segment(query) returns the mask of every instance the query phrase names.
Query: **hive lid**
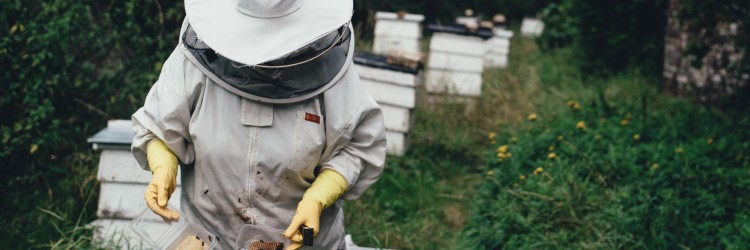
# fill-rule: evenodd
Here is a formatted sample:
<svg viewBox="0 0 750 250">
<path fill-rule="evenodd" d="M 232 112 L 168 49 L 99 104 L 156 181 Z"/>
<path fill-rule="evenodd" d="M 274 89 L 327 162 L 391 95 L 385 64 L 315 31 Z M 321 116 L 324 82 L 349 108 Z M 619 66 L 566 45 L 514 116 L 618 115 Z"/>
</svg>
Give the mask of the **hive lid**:
<svg viewBox="0 0 750 250">
<path fill-rule="evenodd" d="M 488 39 L 494 36 L 492 30 L 484 28 L 479 28 L 475 31 L 471 31 L 464 26 L 455 24 L 428 24 L 428 30 L 434 32 L 440 32 L 460 35 L 471 36 L 479 37 L 483 39 Z"/>
</svg>

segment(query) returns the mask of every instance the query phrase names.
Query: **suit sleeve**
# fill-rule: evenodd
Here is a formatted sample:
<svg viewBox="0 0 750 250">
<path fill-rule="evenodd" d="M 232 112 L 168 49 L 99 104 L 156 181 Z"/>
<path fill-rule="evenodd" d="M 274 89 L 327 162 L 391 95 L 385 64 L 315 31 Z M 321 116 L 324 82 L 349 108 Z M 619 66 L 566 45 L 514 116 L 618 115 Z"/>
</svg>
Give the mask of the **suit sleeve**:
<svg viewBox="0 0 750 250">
<path fill-rule="evenodd" d="M 178 48 L 169 57 L 165 62 L 158 80 L 151 88 L 146 98 L 144 105 L 132 115 L 132 127 L 135 134 L 131 147 L 132 152 L 139 165 L 146 170 L 150 170 L 146 156 L 146 147 L 149 141 L 155 138 L 161 139 L 175 153 L 181 164 L 192 164 L 195 158 L 195 154 L 191 140 L 189 125 L 191 115 L 202 88 L 202 80 L 193 73 L 194 67 Z"/>
</svg>

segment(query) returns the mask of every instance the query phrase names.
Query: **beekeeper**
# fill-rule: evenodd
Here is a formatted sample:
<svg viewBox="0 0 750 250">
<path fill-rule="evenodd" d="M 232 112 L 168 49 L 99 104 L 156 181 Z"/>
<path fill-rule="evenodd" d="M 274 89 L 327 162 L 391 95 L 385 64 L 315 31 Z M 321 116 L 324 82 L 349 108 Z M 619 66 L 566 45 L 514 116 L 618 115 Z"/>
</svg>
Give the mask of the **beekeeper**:
<svg viewBox="0 0 750 250">
<path fill-rule="evenodd" d="M 380 177 L 385 159 L 385 135 L 382 113 L 378 106 L 362 87 L 352 64 L 354 37 L 349 23 L 353 9 L 352 0 L 306 1 L 300 0 L 185 0 L 186 17 L 182 28 L 178 46 L 164 63 L 159 79 L 150 90 L 143 106 L 132 115 L 135 136 L 131 149 L 139 164 L 154 174 L 144 196 L 149 208 L 166 219 L 175 220 L 179 215 L 165 206 L 175 188 L 178 162 L 181 169 L 181 209 L 189 221 L 200 225 L 217 236 L 221 249 L 239 249 L 244 242 L 237 242 L 250 224 L 279 229 L 294 242 L 292 249 L 300 248 L 303 239 L 298 229 L 303 226 L 314 229 L 314 249 L 344 249 L 344 221 L 340 198 L 356 199 Z"/>
</svg>

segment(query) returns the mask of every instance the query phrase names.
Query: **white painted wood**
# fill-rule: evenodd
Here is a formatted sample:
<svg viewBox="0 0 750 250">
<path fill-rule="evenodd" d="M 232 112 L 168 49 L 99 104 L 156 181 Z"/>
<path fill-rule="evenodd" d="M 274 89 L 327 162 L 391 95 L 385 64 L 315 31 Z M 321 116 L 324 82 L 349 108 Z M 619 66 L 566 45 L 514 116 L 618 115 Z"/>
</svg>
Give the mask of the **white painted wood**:
<svg viewBox="0 0 750 250">
<path fill-rule="evenodd" d="M 460 17 L 456 17 L 455 21 L 457 24 L 466 25 L 473 25 L 478 26 L 479 22 L 480 21 L 478 17 L 470 16 L 458 16 Z"/>
<path fill-rule="evenodd" d="M 411 109 L 404 108 L 390 105 L 386 104 L 379 104 L 383 114 L 386 130 L 396 131 L 397 132 L 408 133 L 411 123 Z"/>
<path fill-rule="evenodd" d="M 488 67 L 498 67 L 503 68 L 507 67 L 508 63 L 508 55 L 506 54 L 496 54 L 492 53 L 494 54 L 488 54 L 485 58 L 485 66 Z"/>
<path fill-rule="evenodd" d="M 147 184 L 151 181 L 151 172 L 143 169 L 138 164 L 130 151 L 120 150 L 102 150 L 98 167 L 97 180 L 104 182 L 138 183 Z M 181 185 L 180 174 L 178 170 L 177 185 Z"/>
<path fill-rule="evenodd" d="M 399 20 L 390 20 L 385 19 L 381 20 L 377 20 L 374 29 L 374 34 L 377 36 L 386 36 L 395 37 L 410 38 L 414 40 L 421 38 L 421 34 L 420 25 L 418 22 L 407 22 Z"/>
<path fill-rule="evenodd" d="M 541 20 L 533 18 L 524 18 L 521 25 L 521 34 L 524 36 L 537 37 L 541 35 L 543 31 L 544 27 L 544 23 Z"/>
<path fill-rule="evenodd" d="M 471 56 L 482 57 L 485 52 L 484 40 L 478 37 L 470 36 L 464 36 L 453 34 L 438 32 L 433 34 L 430 44 L 430 53 L 439 52 L 444 52 L 458 54 L 462 54 Z"/>
<path fill-rule="evenodd" d="M 132 121 L 130 120 L 116 119 L 118 120 L 109 120 L 106 127 L 120 130 L 118 129 L 132 130 Z"/>
<path fill-rule="evenodd" d="M 508 30 L 501 28 L 494 28 L 493 31 L 494 36 L 498 38 L 502 38 L 509 39 L 513 37 L 513 31 Z"/>
<path fill-rule="evenodd" d="M 436 51 L 432 51 L 429 56 L 428 67 L 429 65 L 430 70 L 437 69 L 465 72 L 472 73 L 477 73 L 481 74 L 483 67 L 483 56 L 472 56 L 461 54 L 448 53 Z"/>
<path fill-rule="evenodd" d="M 467 73 L 446 71 L 434 69 L 430 69 L 427 73 L 425 86 L 428 93 L 442 93 L 455 94 L 465 96 L 475 97 L 481 95 L 481 74 L 475 73 Z"/>
<path fill-rule="evenodd" d="M 376 102 L 388 104 L 406 108 L 415 108 L 416 91 L 415 88 L 393 84 L 364 79 L 360 79 L 365 89 Z"/>
<path fill-rule="evenodd" d="M 406 142 L 406 134 L 402 133 L 391 131 L 386 130 L 387 149 L 387 153 L 393 155 L 399 156 L 403 155 L 407 147 Z"/>
<path fill-rule="evenodd" d="M 380 54 L 387 54 L 391 51 L 397 51 L 408 52 L 412 53 L 421 52 L 419 41 L 415 38 L 394 37 L 386 36 L 380 35 L 382 36 L 375 36 L 373 43 L 373 53 Z"/>
<path fill-rule="evenodd" d="M 424 20 L 424 16 L 419 14 L 408 13 L 402 18 L 398 18 L 398 17 L 397 13 L 391 12 L 380 12 L 380 11 L 376 13 L 375 18 L 377 20 L 395 20 L 413 22 L 420 22 Z"/>
<path fill-rule="evenodd" d="M 96 217 L 103 218 L 132 219 L 146 206 L 145 201 L 144 194 L 147 184 L 124 183 L 108 182 L 101 182 L 100 191 Z M 180 207 L 180 198 L 181 188 L 177 186 L 169 201 L 174 207 Z"/>
<path fill-rule="evenodd" d="M 361 79 L 367 79 L 382 82 L 391 83 L 404 86 L 411 87 L 416 86 L 416 75 L 397 71 L 383 69 L 364 66 L 363 65 L 355 64 L 355 68 Z"/>
<path fill-rule="evenodd" d="M 149 247 L 146 243 L 141 240 L 137 234 L 130 229 L 130 219 L 114 219 L 100 218 L 90 223 L 89 226 L 93 228 L 93 241 L 99 246 L 105 249 L 148 249 Z M 144 225 L 155 224 L 157 223 L 152 223 L 144 222 Z"/>
<path fill-rule="evenodd" d="M 505 48 L 505 49 L 509 48 L 510 44 L 510 40 L 509 39 L 493 37 L 494 38 L 488 39 L 485 43 L 485 47 L 486 45 L 487 49 L 500 48 Z"/>
</svg>

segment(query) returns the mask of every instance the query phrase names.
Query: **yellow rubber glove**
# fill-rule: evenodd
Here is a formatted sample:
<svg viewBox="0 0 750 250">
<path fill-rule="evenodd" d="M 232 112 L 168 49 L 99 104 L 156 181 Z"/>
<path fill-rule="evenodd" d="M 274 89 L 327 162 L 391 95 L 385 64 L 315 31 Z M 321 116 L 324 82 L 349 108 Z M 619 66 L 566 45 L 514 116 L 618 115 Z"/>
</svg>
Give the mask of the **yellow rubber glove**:
<svg viewBox="0 0 750 250">
<path fill-rule="evenodd" d="M 293 242 L 287 248 L 287 250 L 296 250 L 302 247 L 303 238 L 300 229 L 303 225 L 313 229 L 313 236 L 317 236 L 320 228 L 320 215 L 323 210 L 334 203 L 346 191 L 347 185 L 347 181 L 342 175 L 335 171 L 328 169 L 324 169 L 317 177 L 310 187 L 304 194 L 302 199 L 299 203 L 295 214 L 288 228 L 284 233 L 285 237 L 290 239 Z"/>
<path fill-rule="evenodd" d="M 151 169 L 152 174 L 152 178 L 144 194 L 147 206 L 155 213 L 159 215 L 166 221 L 174 221 L 179 219 L 179 214 L 175 211 L 168 209 L 167 204 L 171 195 L 174 191 L 176 187 L 176 179 L 178 168 L 178 162 L 176 157 L 172 151 L 166 146 L 164 142 L 159 139 L 153 139 L 147 146 L 147 160 Z"/>
</svg>

